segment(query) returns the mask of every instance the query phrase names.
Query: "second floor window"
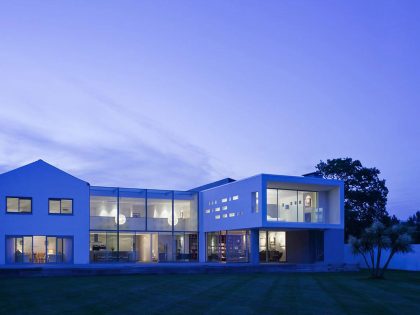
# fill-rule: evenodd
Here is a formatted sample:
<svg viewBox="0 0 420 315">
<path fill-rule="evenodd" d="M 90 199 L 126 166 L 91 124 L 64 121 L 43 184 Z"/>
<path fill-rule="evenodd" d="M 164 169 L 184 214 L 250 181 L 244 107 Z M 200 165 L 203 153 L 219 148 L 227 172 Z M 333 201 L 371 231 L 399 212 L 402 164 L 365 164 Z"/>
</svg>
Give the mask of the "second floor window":
<svg viewBox="0 0 420 315">
<path fill-rule="evenodd" d="M 58 199 L 56 198 L 52 199 L 53 198 L 49 199 L 49 214 L 61 214 L 68 215 L 73 214 L 73 200 L 71 199 Z"/>
<path fill-rule="evenodd" d="M 259 197 L 258 192 L 252 192 L 252 212 L 257 213 L 259 212 Z"/>
<path fill-rule="evenodd" d="M 6 197 L 6 207 L 7 205 L 6 212 L 9 213 L 32 213 L 32 198 L 26 197 Z"/>
</svg>

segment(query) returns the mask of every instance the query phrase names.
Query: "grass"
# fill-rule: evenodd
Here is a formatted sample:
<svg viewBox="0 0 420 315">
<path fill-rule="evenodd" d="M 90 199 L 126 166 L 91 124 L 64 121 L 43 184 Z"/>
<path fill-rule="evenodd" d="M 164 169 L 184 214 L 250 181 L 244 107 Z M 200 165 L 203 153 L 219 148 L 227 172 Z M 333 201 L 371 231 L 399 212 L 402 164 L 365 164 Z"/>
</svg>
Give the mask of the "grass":
<svg viewBox="0 0 420 315">
<path fill-rule="evenodd" d="M 386 280 L 370 280 L 366 272 L 354 273 L 321 273 L 227 274 L 158 275 L 104 276 L 80 277 L 16 278 L 0 278 L 0 314 L 129 314 L 320 314 L 416 314 L 420 308 L 420 272 L 411 272 L 389 271 L 386 275 Z"/>
</svg>

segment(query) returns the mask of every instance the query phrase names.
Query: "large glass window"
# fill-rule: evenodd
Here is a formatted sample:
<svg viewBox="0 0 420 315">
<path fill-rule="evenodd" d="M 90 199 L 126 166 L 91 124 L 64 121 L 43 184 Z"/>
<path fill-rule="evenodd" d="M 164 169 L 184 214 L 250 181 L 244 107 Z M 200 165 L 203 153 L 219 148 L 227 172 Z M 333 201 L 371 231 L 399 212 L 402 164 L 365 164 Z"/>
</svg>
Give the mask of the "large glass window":
<svg viewBox="0 0 420 315">
<path fill-rule="evenodd" d="M 249 262 L 249 230 L 244 230 L 242 231 L 221 231 L 217 232 L 207 233 L 207 261 L 212 262 Z"/>
<path fill-rule="evenodd" d="M 26 197 L 6 197 L 6 212 L 9 213 L 32 213 L 32 198 Z"/>
<path fill-rule="evenodd" d="M 304 191 L 298 191 L 298 202 L 299 216 L 300 222 L 313 222 L 320 223 L 324 222 L 323 213 L 323 209 L 318 207 L 318 195 L 316 192 Z"/>
<path fill-rule="evenodd" d="M 196 233 L 188 233 L 176 232 L 174 235 L 174 239 L 176 244 L 175 247 L 175 259 L 178 261 L 194 261 L 198 259 L 198 241 Z"/>
<path fill-rule="evenodd" d="M 114 262 L 118 261 L 118 251 L 117 244 L 118 246 L 117 237 L 117 233 L 108 232 L 104 232 L 92 233 L 91 231 L 90 238 L 90 247 L 91 245 L 90 260 L 93 262 Z"/>
<path fill-rule="evenodd" d="M 323 209 L 318 207 L 318 192 L 302 191 L 293 190 L 275 189 L 269 188 L 267 191 L 267 221 L 297 222 L 314 223 L 324 223 Z"/>
<path fill-rule="evenodd" d="M 259 242 L 259 258 L 260 262 L 286 262 L 286 232 L 282 231 L 260 231 Z"/>
<path fill-rule="evenodd" d="M 90 201 L 90 223 L 91 229 L 106 230 L 117 230 L 117 197 L 109 196 L 91 196 Z"/>
<path fill-rule="evenodd" d="M 277 193 L 277 189 L 267 189 L 267 221 L 277 221 L 278 219 L 278 208 Z"/>
<path fill-rule="evenodd" d="M 197 194 L 188 192 L 174 192 L 174 231 L 197 231 Z"/>
<path fill-rule="evenodd" d="M 226 238 L 226 261 L 231 262 L 248 262 L 248 243 L 249 245 L 248 235 L 247 231 L 228 231 Z"/>
<path fill-rule="evenodd" d="M 73 260 L 73 240 L 71 237 L 53 236 L 19 236 L 15 237 L 8 237 L 6 242 L 7 246 L 6 251 L 6 258 L 9 263 L 34 263 L 38 264 L 51 263 L 71 263 Z"/>
<path fill-rule="evenodd" d="M 50 198 L 49 201 L 49 213 L 52 214 L 73 214 L 73 200 L 71 199 L 64 199 Z"/>
<path fill-rule="evenodd" d="M 136 240 L 136 238 L 135 233 L 120 233 L 119 236 L 119 261 L 124 262 L 133 262 L 137 261 Z"/>
<path fill-rule="evenodd" d="M 120 193 L 119 204 L 119 230 L 146 230 L 146 190 L 125 189 L 121 189 Z"/>
<path fill-rule="evenodd" d="M 158 261 L 160 262 L 173 261 L 174 259 L 173 254 L 174 256 L 174 243 L 172 240 L 172 234 L 170 233 L 165 233 L 163 232 L 158 234 Z"/>
<path fill-rule="evenodd" d="M 172 210 L 172 199 L 173 195 L 171 191 L 148 190 L 147 209 L 147 230 L 164 231 L 172 231 L 172 225 L 176 223 L 173 221 Z"/>
<path fill-rule="evenodd" d="M 91 189 L 90 206 L 91 246 L 90 261 L 95 262 L 137 262 L 192 261 L 198 259 L 198 241 L 197 234 L 198 224 L 197 193 L 159 190 L 149 190 L 118 188 L 95 187 Z"/>
<path fill-rule="evenodd" d="M 210 233 L 207 233 L 207 261 L 212 262 L 217 262 L 222 260 L 221 257 L 220 245 L 219 238 L 219 232 L 214 232 Z"/>
<path fill-rule="evenodd" d="M 278 196 L 278 221 L 294 222 L 298 222 L 297 207 L 297 191 L 291 190 L 277 190 Z"/>
</svg>

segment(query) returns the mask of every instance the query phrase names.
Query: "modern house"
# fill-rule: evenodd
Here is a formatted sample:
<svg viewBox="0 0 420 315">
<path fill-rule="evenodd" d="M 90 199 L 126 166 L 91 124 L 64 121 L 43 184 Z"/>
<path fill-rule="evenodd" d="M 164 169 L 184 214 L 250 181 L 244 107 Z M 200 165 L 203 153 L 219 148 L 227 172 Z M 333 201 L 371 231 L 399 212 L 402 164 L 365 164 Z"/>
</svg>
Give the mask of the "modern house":
<svg viewBox="0 0 420 315">
<path fill-rule="evenodd" d="M 39 159 L 32 163 L 0 175 L 0 264 L 73 264 L 137 262 L 151 263 L 176 262 L 249 263 L 319 263 L 334 264 L 343 262 L 344 225 L 343 182 L 314 177 L 270 175 L 262 174 L 237 181 L 226 179 L 186 191 L 143 189 L 93 186 Z"/>
</svg>

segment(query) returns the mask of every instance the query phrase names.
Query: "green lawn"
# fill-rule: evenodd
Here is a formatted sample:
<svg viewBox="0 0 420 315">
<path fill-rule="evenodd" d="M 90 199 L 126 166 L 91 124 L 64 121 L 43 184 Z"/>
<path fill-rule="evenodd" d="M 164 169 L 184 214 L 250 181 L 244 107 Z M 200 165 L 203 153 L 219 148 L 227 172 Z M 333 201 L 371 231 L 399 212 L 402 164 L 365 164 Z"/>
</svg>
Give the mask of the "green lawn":
<svg viewBox="0 0 420 315">
<path fill-rule="evenodd" d="M 386 280 L 369 280 L 365 272 L 357 273 L 287 273 L 265 274 L 207 274 L 185 275 L 150 275 L 34 278 L 0 278 L 0 314 L 136 314 L 297 314 L 395 314 L 404 315 L 417 314 L 420 310 L 420 273 L 389 271 Z"/>
</svg>

